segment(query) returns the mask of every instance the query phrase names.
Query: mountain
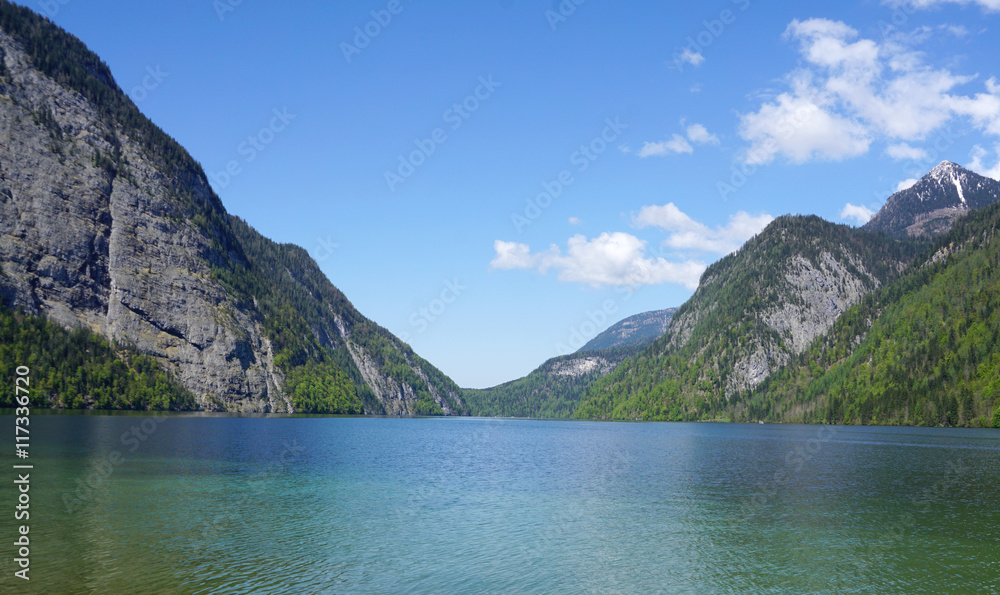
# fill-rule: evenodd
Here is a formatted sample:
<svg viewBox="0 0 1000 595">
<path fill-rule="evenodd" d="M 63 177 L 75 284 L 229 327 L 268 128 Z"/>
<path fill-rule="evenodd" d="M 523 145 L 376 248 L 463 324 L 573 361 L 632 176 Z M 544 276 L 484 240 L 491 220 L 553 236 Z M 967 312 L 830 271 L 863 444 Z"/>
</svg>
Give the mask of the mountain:
<svg viewBox="0 0 1000 595">
<path fill-rule="evenodd" d="M 947 426 L 1000 427 L 1000 217 L 1000 204 L 993 204 L 956 221 L 953 228 L 919 256 L 900 279 L 848 310 L 826 336 L 820 338 L 789 366 L 763 383 L 735 413 L 737 420 L 769 419 L 774 421 Z"/>
<path fill-rule="evenodd" d="M 144 116 L 115 82 L 107 66 L 80 41 L 28 9 L 0 0 L 0 298 L 6 323 L 6 353 L 35 358 L 32 335 L 52 330 L 32 318 L 42 317 L 64 329 L 75 329 L 72 357 L 91 362 L 67 381 L 51 370 L 37 369 L 36 403 L 57 406 L 182 407 L 235 411 L 307 411 L 339 413 L 438 414 L 465 413 L 459 387 L 388 331 L 364 317 L 326 277 L 302 247 L 272 242 L 226 211 L 200 166 L 181 146 Z M 108 397 L 132 377 L 137 400 L 120 402 Z M 168 403 L 137 398 L 166 385 L 179 396 Z M 90 361 L 99 351 L 106 359 Z M 70 381 L 73 393 L 62 392 Z"/>
<path fill-rule="evenodd" d="M 709 267 L 693 297 L 678 310 L 667 333 L 642 353 L 623 362 L 615 371 L 591 385 L 574 415 L 581 418 L 698 420 L 716 419 L 947 425 L 987 425 L 991 419 L 1000 342 L 994 340 L 993 293 L 997 245 L 993 241 L 1000 184 L 944 161 L 911 187 L 892 196 L 871 223 L 857 230 L 811 217 L 780 217 L 738 251 Z"/>
<path fill-rule="evenodd" d="M 557 418 L 571 416 L 579 405 L 580 399 L 589 385 L 611 372 L 625 359 L 640 352 L 643 347 L 661 335 L 667 329 L 676 307 L 637 314 L 620 321 L 599 334 L 574 353 L 549 359 L 525 377 L 486 389 L 464 389 L 464 396 L 472 414 L 480 416 L 533 417 Z"/>
<path fill-rule="evenodd" d="M 866 295 L 894 280 L 919 248 L 915 243 L 887 238 L 881 234 L 829 223 L 815 216 L 784 216 L 777 219 L 740 249 L 707 268 L 694 295 L 676 311 L 667 333 L 639 355 L 624 361 L 615 371 L 591 385 L 575 416 L 587 418 L 696 420 L 713 418 L 724 413 L 777 370 L 808 348 L 817 337 L 826 333 L 841 314 Z"/>
<path fill-rule="evenodd" d="M 578 350 L 578 353 L 644 345 L 652 342 L 665 333 L 676 308 L 670 308 L 637 314 L 621 320 L 596 336 Z"/>
<path fill-rule="evenodd" d="M 891 196 L 880 210 L 863 228 L 868 230 L 881 232 L 894 237 L 928 237 L 943 233 L 950 229 L 957 218 L 972 210 L 984 207 L 1000 200 L 1000 182 L 979 175 L 949 161 L 943 161 L 912 186 Z"/>
</svg>

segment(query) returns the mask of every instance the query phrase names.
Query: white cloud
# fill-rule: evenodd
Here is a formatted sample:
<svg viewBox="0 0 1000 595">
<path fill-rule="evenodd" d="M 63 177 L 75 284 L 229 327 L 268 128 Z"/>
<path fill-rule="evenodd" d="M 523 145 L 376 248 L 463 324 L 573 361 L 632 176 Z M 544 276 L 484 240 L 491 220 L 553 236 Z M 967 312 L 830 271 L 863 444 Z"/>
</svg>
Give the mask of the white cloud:
<svg viewBox="0 0 1000 595">
<path fill-rule="evenodd" d="M 688 48 L 685 48 L 680 56 L 680 60 L 688 63 L 695 67 L 700 66 L 705 60 L 704 56 L 699 52 L 695 52 Z"/>
<path fill-rule="evenodd" d="M 979 6 L 987 12 L 1000 11 L 1000 0 L 884 0 L 884 4 L 894 8 L 904 7 L 909 9 L 932 8 L 949 3 L 964 5 L 971 4 Z"/>
<path fill-rule="evenodd" d="M 568 240 L 565 254 L 555 244 L 546 252 L 532 254 L 528 245 L 497 240 L 495 244 L 496 256 L 490 265 L 495 269 L 536 269 L 544 275 L 550 269 L 558 272 L 557 277 L 559 281 L 584 283 L 594 286 L 632 286 L 667 283 L 678 283 L 689 289 L 695 289 L 706 266 L 703 262 L 691 259 L 681 262 L 669 261 L 661 257 L 649 257 L 646 253 L 645 242 L 630 234 L 619 232 L 605 233 L 591 240 L 580 234 L 575 235 Z"/>
<path fill-rule="evenodd" d="M 674 134 L 669 140 L 658 142 L 646 142 L 642 148 L 636 154 L 642 158 L 653 156 L 665 156 L 670 154 L 693 153 L 693 146 L 684 138 L 678 134 Z"/>
<path fill-rule="evenodd" d="M 569 217 L 568 222 L 572 225 L 578 225 L 582 224 L 582 222 L 579 218 L 575 217 Z"/>
<path fill-rule="evenodd" d="M 895 191 L 898 192 L 905 190 L 911 187 L 917 183 L 920 180 L 916 178 L 909 178 L 903 180 L 898 183 Z"/>
<path fill-rule="evenodd" d="M 494 244 L 496 256 L 490 263 L 491 268 L 498 269 L 518 269 L 533 268 L 535 261 L 535 257 L 530 254 L 530 248 L 524 244 L 513 242 L 507 242 L 500 240 L 496 240 Z"/>
<path fill-rule="evenodd" d="M 988 151 L 979 145 L 975 145 L 972 151 L 972 162 L 967 165 L 967 168 L 980 174 L 1000 181 L 1000 145 L 997 145 L 995 154 L 997 161 L 992 167 L 982 161 L 988 155 Z"/>
<path fill-rule="evenodd" d="M 693 142 L 699 144 L 719 144 L 719 140 L 717 136 L 708 132 L 705 126 L 695 123 L 687 127 L 686 132 L 688 139 Z"/>
<path fill-rule="evenodd" d="M 948 70 L 927 65 L 923 54 L 912 47 L 934 34 L 937 29 L 921 28 L 910 34 L 890 34 L 879 42 L 861 38 L 856 30 L 842 22 L 823 19 L 812 19 L 804 21 L 792 20 L 783 37 L 796 44 L 804 66 L 786 75 L 789 90 L 764 103 L 755 111 L 741 116 L 739 132 L 750 143 L 745 159 L 749 163 L 769 163 L 778 155 L 794 163 L 816 160 L 835 160 L 866 154 L 875 139 L 893 144 L 891 151 L 901 154 L 909 145 L 903 142 L 921 140 L 957 118 L 965 119 L 985 134 L 1000 135 L 1000 86 L 994 77 L 984 82 L 985 91 L 969 95 L 955 93 L 956 88 L 972 82 L 976 77 L 955 74 Z"/>
<path fill-rule="evenodd" d="M 822 97 L 805 95 L 811 91 L 802 87 L 791 93 L 781 93 L 774 102 L 762 105 L 758 112 L 742 116 L 739 128 L 740 135 L 752 145 L 746 150 L 745 159 L 747 163 L 760 165 L 769 163 L 778 155 L 782 155 L 794 163 L 803 163 L 813 159 L 838 160 L 863 154 L 868 151 L 872 139 L 866 129 L 856 122 L 840 116 L 822 106 L 827 102 Z"/>
<path fill-rule="evenodd" d="M 876 213 L 863 205 L 855 205 L 851 203 L 847 203 L 839 214 L 841 220 L 847 220 L 852 219 L 857 221 L 858 225 L 862 225 L 868 222 Z"/>
<path fill-rule="evenodd" d="M 889 145 L 886 150 L 886 154 L 890 157 L 896 160 L 914 160 L 925 161 L 929 159 L 928 153 L 923 149 L 911 146 L 905 143 Z"/>
<path fill-rule="evenodd" d="M 676 249 L 709 252 L 723 255 L 735 251 L 747 240 L 757 234 L 774 219 L 766 213 L 756 216 L 740 211 L 730 217 L 726 225 L 713 228 L 694 220 L 682 211 L 673 203 L 662 205 L 644 206 L 632 221 L 638 227 L 658 227 L 671 233 L 663 244 Z"/>
</svg>

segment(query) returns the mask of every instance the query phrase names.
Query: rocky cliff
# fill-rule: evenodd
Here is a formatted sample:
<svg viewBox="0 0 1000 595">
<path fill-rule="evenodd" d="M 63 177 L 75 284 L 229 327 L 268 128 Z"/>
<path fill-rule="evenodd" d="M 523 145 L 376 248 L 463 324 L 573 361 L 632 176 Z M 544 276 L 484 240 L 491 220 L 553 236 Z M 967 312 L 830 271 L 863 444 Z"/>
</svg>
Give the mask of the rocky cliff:
<svg viewBox="0 0 1000 595">
<path fill-rule="evenodd" d="M 179 145 L 145 118 L 116 85 L 107 67 L 79 41 L 35 14 L 2 0 L 0 6 L 0 296 L 5 304 L 53 320 L 66 327 L 82 327 L 154 357 L 207 408 L 240 411 L 293 411 L 301 403 L 324 397 L 303 371 L 317 371 L 371 413 L 456 413 L 465 410 L 457 386 L 392 335 L 362 316 L 326 278 L 302 248 L 272 243 L 243 222 L 227 214 L 200 167 Z"/>
</svg>

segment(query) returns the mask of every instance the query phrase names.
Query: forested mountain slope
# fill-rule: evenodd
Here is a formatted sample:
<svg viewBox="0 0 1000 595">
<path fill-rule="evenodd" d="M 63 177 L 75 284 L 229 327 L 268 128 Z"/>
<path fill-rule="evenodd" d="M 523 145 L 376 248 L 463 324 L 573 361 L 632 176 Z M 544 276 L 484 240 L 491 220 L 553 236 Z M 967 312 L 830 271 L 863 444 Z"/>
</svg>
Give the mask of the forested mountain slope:
<svg viewBox="0 0 1000 595">
<path fill-rule="evenodd" d="M 793 422 L 809 422 L 1000 427 L 1000 217 L 1000 205 L 993 205 L 958 220 L 952 229 L 921 256 L 901 279 L 862 301 L 842 316 L 828 335 L 812 344 L 792 365 L 771 377 L 737 411 L 736 419 L 765 419 Z"/>
<path fill-rule="evenodd" d="M 616 370 L 590 387 L 575 416 L 604 419 L 659 419 L 688 420 L 712 418 L 727 411 L 764 380 L 810 346 L 814 339 L 827 331 L 844 311 L 870 293 L 895 279 L 917 251 L 917 244 L 887 238 L 879 234 L 830 223 L 816 217 L 788 216 L 778 218 L 742 248 L 707 268 L 693 297 L 678 309 L 667 333 L 639 355 L 623 362 Z"/>
</svg>

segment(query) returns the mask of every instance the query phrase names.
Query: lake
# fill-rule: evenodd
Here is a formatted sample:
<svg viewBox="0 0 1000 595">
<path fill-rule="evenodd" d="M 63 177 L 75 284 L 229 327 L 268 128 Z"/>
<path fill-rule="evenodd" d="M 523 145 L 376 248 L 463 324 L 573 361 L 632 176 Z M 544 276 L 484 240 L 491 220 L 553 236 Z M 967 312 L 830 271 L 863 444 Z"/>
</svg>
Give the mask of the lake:
<svg viewBox="0 0 1000 595">
<path fill-rule="evenodd" d="M 14 545 L 5 546 L 0 591 L 50 593 L 471 593 L 494 592 L 547 593 L 987 593 L 1000 591 L 1000 431 L 911 428 L 540 421 L 455 418 L 240 417 L 211 415 L 37 415 L 31 418 L 30 583 L 14 577 Z M 2 484 L 0 538 L 9 545 L 16 539 L 14 471 L 8 466 Z M 13 436 L 13 417 L 3 416 L 3 424 Z"/>
</svg>

